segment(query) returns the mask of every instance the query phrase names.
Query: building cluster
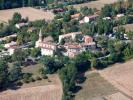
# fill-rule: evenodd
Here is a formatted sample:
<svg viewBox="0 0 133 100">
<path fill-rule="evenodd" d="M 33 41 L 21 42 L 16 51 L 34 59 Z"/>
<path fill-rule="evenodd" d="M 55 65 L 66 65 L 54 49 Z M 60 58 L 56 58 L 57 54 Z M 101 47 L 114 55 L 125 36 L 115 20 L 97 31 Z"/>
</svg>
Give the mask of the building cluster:
<svg viewBox="0 0 133 100">
<path fill-rule="evenodd" d="M 59 35 L 58 43 L 55 43 L 52 37 L 49 36 L 45 38 L 43 38 L 41 30 L 40 30 L 39 34 L 39 38 L 36 42 L 35 47 L 41 49 L 41 53 L 42 55 L 53 56 L 58 52 L 62 53 L 64 56 L 73 57 L 74 57 L 79 54 L 85 51 L 91 50 L 91 51 L 96 49 L 96 44 L 93 38 L 93 37 L 86 35 L 81 32 L 75 32 Z M 28 45 L 18 46 L 16 42 L 12 41 L 14 42 L 12 42 L 5 44 L 4 45 L 4 46 L 7 50 L 8 53 L 6 54 L 12 55 L 16 49 L 20 48 L 21 49 L 27 48 Z M 87 23 L 92 22 L 90 21 L 94 21 L 100 16 L 97 14 L 93 14 L 95 15 L 86 16 L 81 20 L 79 22 L 80 24 Z M 17 29 L 18 28 L 19 29 L 23 27 L 28 25 L 28 23 L 19 23 L 15 25 Z M 0 38 L 0 41 L 7 40 L 7 38 L 13 38 L 18 36 L 15 33 L 14 35 L 10 35 L 6 37 L 2 38 Z M 82 15 L 79 13 L 75 14 L 70 16 L 72 17 L 70 18 L 75 19 L 80 19 L 78 18 Z M 114 18 L 118 19 L 124 16 L 124 14 L 119 14 Z M 31 32 L 35 30 L 34 28 L 30 27 L 28 30 L 28 32 Z M 106 17 L 102 19 L 105 20 L 111 20 L 112 18 L 110 17 Z M 112 36 L 114 36 L 113 34 L 109 34 L 109 38 L 115 38 Z M 58 50 L 61 48 L 63 48 L 63 51 Z M 56 9 L 58 12 L 58 10 L 60 11 L 62 9 Z M 127 40 L 127 35 L 126 37 L 124 33 L 124 38 L 125 36 Z M 64 40 L 64 43 L 61 42 Z"/>
<path fill-rule="evenodd" d="M 52 56 L 55 55 L 56 51 L 60 48 L 64 48 L 64 52 L 63 50 L 62 53 L 64 56 L 73 57 L 74 57 L 79 54 L 83 52 L 84 51 L 91 50 L 96 48 L 96 46 L 95 42 L 94 42 L 92 37 L 84 35 L 84 34 L 81 33 L 83 32 L 74 32 L 62 35 L 59 35 L 59 43 L 57 44 L 52 42 L 48 40 L 46 40 L 46 38 L 43 39 L 41 31 L 40 30 L 39 37 L 38 41 L 36 41 L 36 47 L 42 48 L 41 49 L 41 54 L 44 55 Z M 62 45 L 61 44 L 62 39 L 66 39 L 66 38 L 74 40 L 78 37 L 75 37 L 78 35 L 82 35 L 82 40 L 81 38 L 82 42 L 81 43 L 73 42 L 74 43 L 70 42 L 67 42 Z"/>
<path fill-rule="evenodd" d="M 6 52 L 10 55 L 14 54 L 15 50 L 18 49 L 27 49 L 29 45 L 29 43 L 22 45 L 17 45 L 17 42 L 12 41 L 12 42 L 4 44 L 4 48 L 8 50 Z"/>
<path fill-rule="evenodd" d="M 41 49 L 41 54 L 44 55 L 52 56 L 55 55 L 55 54 L 59 48 L 63 48 L 65 50 L 60 52 L 65 56 L 72 57 L 74 57 L 79 54 L 85 51 L 91 50 L 95 50 L 96 48 L 96 43 L 94 41 L 93 37 L 85 35 L 81 32 L 74 32 L 61 35 L 59 35 L 59 37 L 58 44 L 55 43 L 47 40 L 46 39 L 45 37 L 44 39 L 40 30 L 39 37 L 38 41 L 36 41 L 36 47 L 42 48 Z M 79 22 L 80 24 L 87 23 L 92 22 L 90 21 L 94 21 L 100 16 L 97 14 L 93 14 L 95 15 L 86 16 L 81 20 Z M 76 13 L 78 14 L 71 15 L 71 18 L 76 19 L 77 19 L 81 16 L 80 13 Z M 115 17 L 118 18 L 120 18 L 124 16 L 124 14 L 119 14 Z M 102 19 L 104 20 L 111 20 L 111 17 L 106 17 L 104 18 Z M 64 41 L 65 39 L 69 40 L 63 44 L 61 43 L 63 39 Z M 79 42 L 74 41 L 79 37 L 76 36 L 80 36 L 79 40 L 81 41 Z"/>
</svg>

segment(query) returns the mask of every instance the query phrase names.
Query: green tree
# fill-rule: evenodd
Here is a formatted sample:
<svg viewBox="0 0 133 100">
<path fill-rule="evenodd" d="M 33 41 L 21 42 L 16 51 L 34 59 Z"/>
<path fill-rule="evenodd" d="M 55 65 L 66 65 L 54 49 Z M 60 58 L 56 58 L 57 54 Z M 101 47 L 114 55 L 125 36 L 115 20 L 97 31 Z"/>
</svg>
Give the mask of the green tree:
<svg viewBox="0 0 133 100">
<path fill-rule="evenodd" d="M 26 57 L 27 57 L 26 51 L 25 53 L 24 50 L 20 49 L 16 49 L 13 55 L 12 56 L 13 61 L 17 61 L 18 63 L 22 64 L 22 62 L 24 62 Z"/>
<path fill-rule="evenodd" d="M 0 0 L 0 9 L 3 9 L 4 8 L 5 0 Z"/>
<path fill-rule="evenodd" d="M 80 11 L 84 16 L 85 14 L 85 16 L 94 14 L 94 13 L 93 9 L 89 8 L 86 6 L 85 7 L 81 7 Z"/>
<path fill-rule="evenodd" d="M 7 85 L 8 81 L 9 81 L 8 78 L 8 66 L 6 62 L 2 60 L 0 60 L 0 89 Z"/>
<path fill-rule="evenodd" d="M 22 19 L 22 18 L 21 14 L 16 12 L 16 13 L 13 14 L 13 16 L 12 21 L 11 19 L 12 24 L 20 23 Z"/>
<path fill-rule="evenodd" d="M 41 55 L 41 51 L 40 48 L 33 48 L 31 51 L 31 55 L 32 57 L 36 57 Z"/>
<path fill-rule="evenodd" d="M 124 54 L 125 60 L 129 59 L 131 56 L 132 58 L 131 49 L 128 47 L 127 46 L 125 50 L 124 48 Z"/>
<path fill-rule="evenodd" d="M 59 69 L 61 69 L 64 65 L 60 60 L 56 59 L 55 59 L 52 57 L 43 57 L 42 60 L 43 65 L 44 63 L 44 68 L 47 74 L 51 74 L 55 72 Z"/>
<path fill-rule="evenodd" d="M 21 67 L 18 63 L 14 63 L 12 68 L 11 69 L 9 73 L 9 80 L 12 82 L 16 81 L 22 78 L 22 71 Z"/>
<path fill-rule="evenodd" d="M 91 60 L 91 69 L 93 69 L 97 67 L 97 59 L 93 57 Z"/>
<path fill-rule="evenodd" d="M 75 85 L 76 81 L 76 77 L 77 71 L 76 67 L 72 64 L 69 64 L 67 65 L 59 71 L 60 78 L 62 82 L 63 86 L 64 95 L 63 96 L 63 100 L 72 100 L 70 99 L 71 97 L 70 91 L 72 91 L 75 87 L 76 83 Z"/>
</svg>

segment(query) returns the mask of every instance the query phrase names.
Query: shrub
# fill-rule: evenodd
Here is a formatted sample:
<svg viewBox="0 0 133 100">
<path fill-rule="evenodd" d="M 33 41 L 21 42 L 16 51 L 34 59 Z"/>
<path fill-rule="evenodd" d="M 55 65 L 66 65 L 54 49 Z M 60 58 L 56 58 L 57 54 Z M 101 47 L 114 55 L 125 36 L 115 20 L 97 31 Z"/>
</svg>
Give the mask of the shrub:
<svg viewBox="0 0 133 100">
<path fill-rule="evenodd" d="M 29 82 L 35 82 L 35 80 L 32 76 L 30 79 L 29 77 Z"/>
<path fill-rule="evenodd" d="M 44 79 L 48 79 L 48 76 L 44 75 L 41 77 Z"/>
<path fill-rule="evenodd" d="M 24 84 L 25 83 L 29 83 L 29 80 L 23 79 Z"/>
<path fill-rule="evenodd" d="M 25 73 L 23 76 L 23 81 L 24 83 L 28 83 L 32 80 L 30 80 L 32 75 L 29 73 Z"/>
<path fill-rule="evenodd" d="M 21 86 L 23 85 L 23 82 L 19 81 L 18 82 L 17 80 L 16 85 Z"/>
<path fill-rule="evenodd" d="M 41 79 L 38 75 L 36 78 L 36 80 L 42 80 L 42 77 Z"/>
</svg>

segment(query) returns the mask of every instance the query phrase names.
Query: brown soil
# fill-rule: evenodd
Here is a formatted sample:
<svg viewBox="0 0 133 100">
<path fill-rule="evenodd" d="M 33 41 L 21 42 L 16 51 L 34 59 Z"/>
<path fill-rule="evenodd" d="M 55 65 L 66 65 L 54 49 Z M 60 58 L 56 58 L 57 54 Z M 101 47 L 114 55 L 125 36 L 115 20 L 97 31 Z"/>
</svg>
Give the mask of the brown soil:
<svg viewBox="0 0 133 100">
<path fill-rule="evenodd" d="M 39 19 L 52 20 L 54 18 L 54 14 L 50 12 L 45 12 L 41 10 L 35 9 L 30 7 L 26 7 L 24 8 L 20 8 L 12 9 L 4 10 L 0 10 L 0 20 L 6 22 L 8 22 L 9 19 L 11 19 L 14 13 L 17 12 L 21 14 L 23 18 L 24 18 L 28 17 L 30 21 L 41 20 Z"/>
<path fill-rule="evenodd" d="M 61 100 L 63 90 L 62 92 L 62 86 L 60 80 L 56 74 L 56 77 L 54 77 L 54 84 L 44 85 L 39 86 L 35 85 L 33 85 L 33 84 L 29 86 L 30 87 L 25 86 L 19 89 L 15 90 L 11 90 L 11 88 L 9 91 L 9 89 L 0 93 L 0 100 Z"/>
<path fill-rule="evenodd" d="M 96 8 L 100 10 L 105 4 L 110 4 L 118 1 L 116 0 L 96 0 L 98 1 L 93 1 L 88 3 L 78 4 L 79 5 L 74 5 L 75 8 L 80 9 L 80 7 L 82 7 L 86 6 L 90 8 Z"/>
<path fill-rule="evenodd" d="M 128 95 L 129 96 L 133 97 L 133 60 L 131 60 L 125 63 L 120 64 L 116 64 L 110 67 L 105 69 L 105 70 L 100 71 L 101 76 L 103 77 L 111 83 L 117 88 L 123 92 L 124 93 Z"/>
</svg>

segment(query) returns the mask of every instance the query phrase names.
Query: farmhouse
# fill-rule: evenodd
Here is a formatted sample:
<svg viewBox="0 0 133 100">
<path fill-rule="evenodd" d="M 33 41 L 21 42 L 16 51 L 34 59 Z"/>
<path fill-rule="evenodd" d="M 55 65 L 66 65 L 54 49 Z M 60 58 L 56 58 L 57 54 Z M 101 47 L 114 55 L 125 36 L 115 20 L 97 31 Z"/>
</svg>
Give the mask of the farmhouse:
<svg viewBox="0 0 133 100">
<path fill-rule="evenodd" d="M 37 47 L 41 48 L 41 54 L 44 55 L 53 56 L 54 55 L 57 48 L 57 45 L 56 44 L 51 42 L 45 41 L 45 37 L 43 40 L 42 35 L 42 33 L 40 29 L 39 38 L 37 42 L 36 40 L 36 47 L 39 48 Z"/>
</svg>

